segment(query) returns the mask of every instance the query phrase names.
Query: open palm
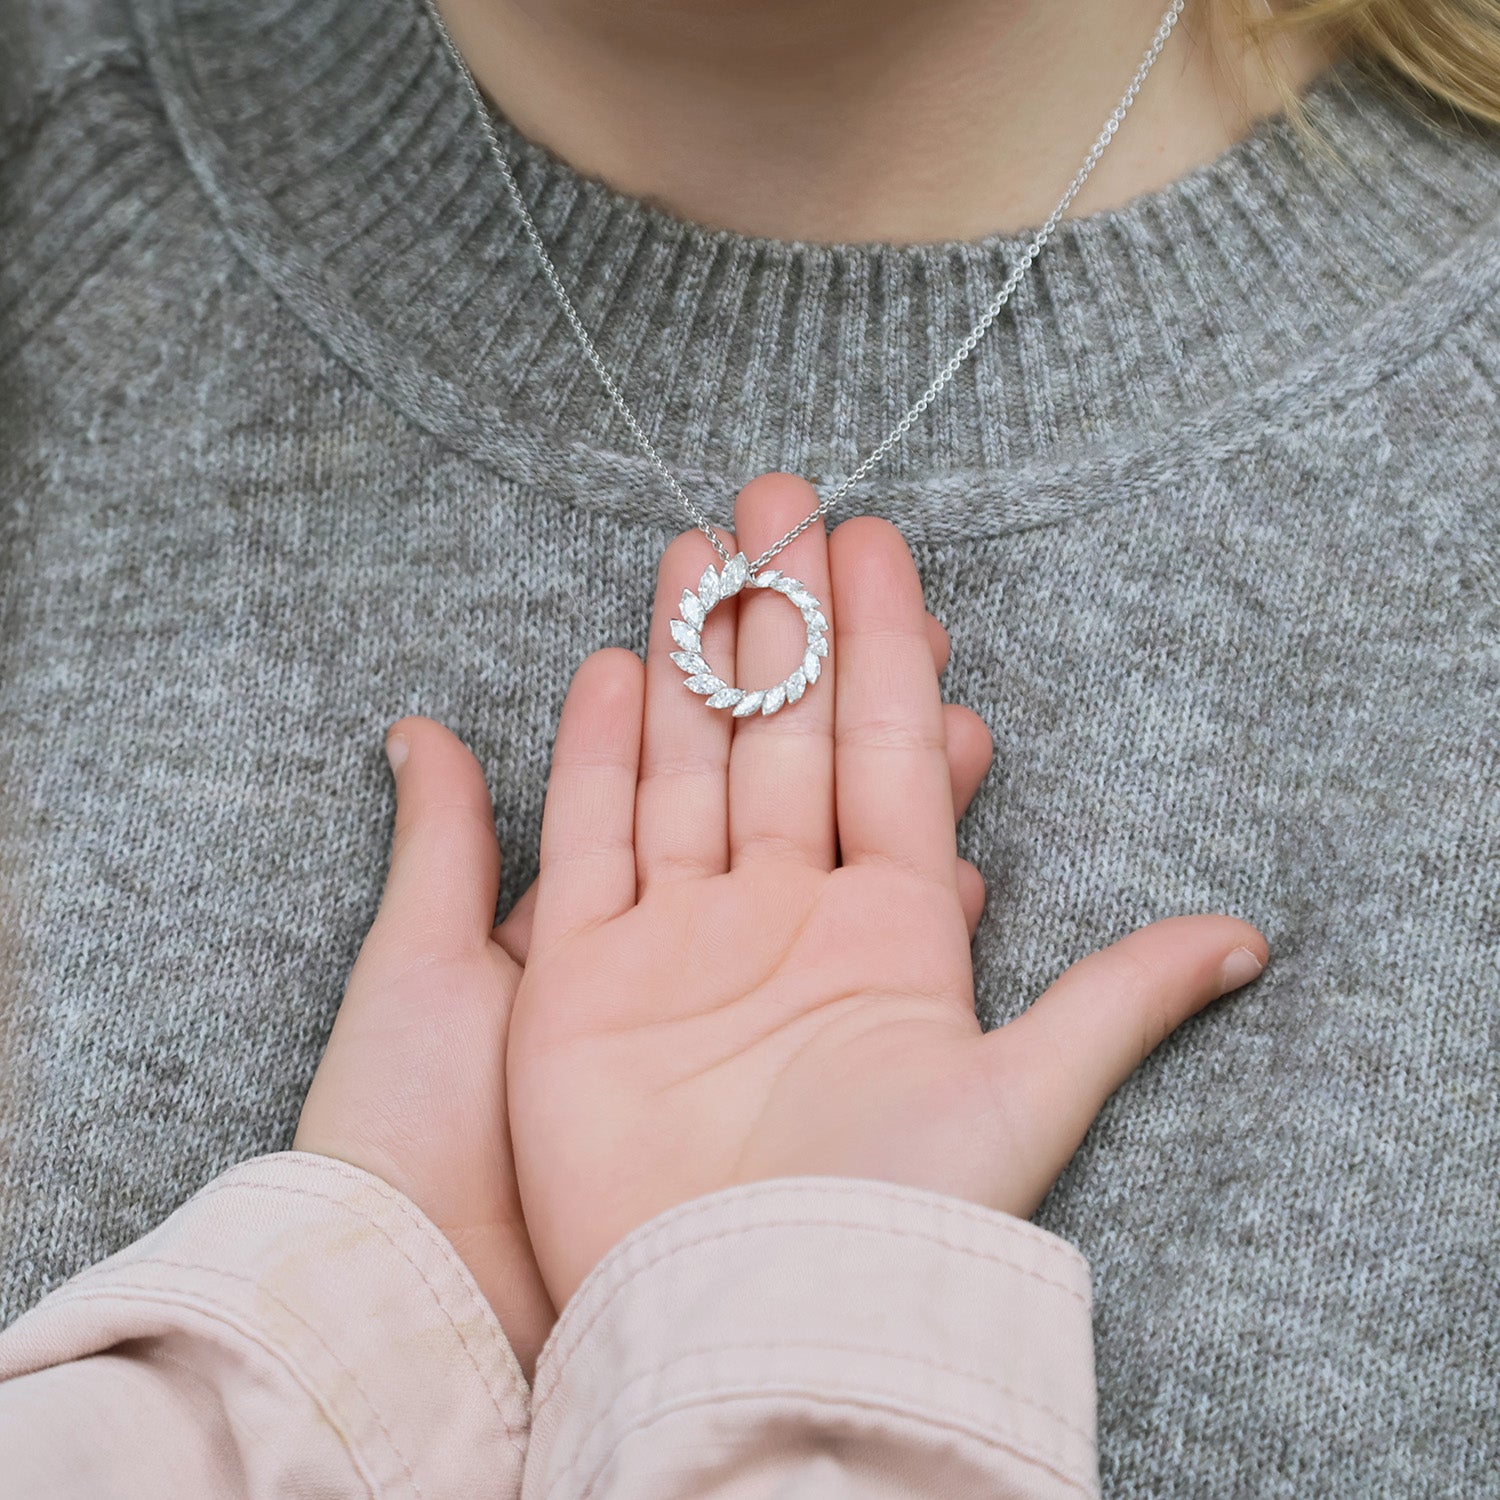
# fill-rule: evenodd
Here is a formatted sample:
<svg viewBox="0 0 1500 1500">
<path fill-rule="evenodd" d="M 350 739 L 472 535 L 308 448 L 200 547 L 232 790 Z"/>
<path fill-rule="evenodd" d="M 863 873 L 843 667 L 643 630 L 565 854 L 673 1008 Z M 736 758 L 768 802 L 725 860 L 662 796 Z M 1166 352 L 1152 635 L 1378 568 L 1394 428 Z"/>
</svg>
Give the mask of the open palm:
<svg viewBox="0 0 1500 1500">
<path fill-rule="evenodd" d="M 1072 967 L 1020 1020 L 986 1037 L 975 1017 L 969 946 L 977 873 L 956 858 L 948 740 L 963 722 L 941 703 L 919 580 L 904 540 L 888 523 L 863 517 L 834 531 L 808 530 L 776 562 L 827 603 L 833 643 L 823 682 L 801 703 L 772 717 L 734 721 L 684 693 L 668 627 L 679 597 L 710 557 L 705 539 L 688 533 L 665 554 L 646 666 L 626 651 L 597 652 L 578 671 L 560 722 L 542 832 L 541 873 L 529 954 L 508 1041 L 509 1105 L 522 1203 L 542 1274 L 559 1306 L 617 1240 L 667 1207 L 735 1183 L 794 1174 L 871 1177 L 935 1189 L 1028 1215 L 1077 1145 L 1103 1100 L 1168 1030 L 1226 988 L 1222 962 L 1238 946 L 1265 957 L 1259 933 L 1230 916 L 1178 917 L 1154 924 Z M 779 680 L 801 637 L 796 615 L 761 592 L 714 611 L 703 630 L 704 655 L 744 687 Z M 766 475 L 740 493 L 737 546 L 751 555 L 811 509 L 812 489 L 790 475 Z"/>
<path fill-rule="evenodd" d="M 403 750 L 395 772 L 397 803 L 390 866 L 378 914 L 359 952 L 329 1043 L 306 1100 L 295 1139 L 297 1148 L 336 1157 L 375 1173 L 407 1195 L 453 1243 L 496 1312 L 527 1376 L 556 1319 L 553 1304 L 538 1269 L 517 1189 L 507 1105 L 506 1049 L 511 1010 L 527 959 L 538 888 L 535 883 L 493 930 L 501 863 L 490 794 L 480 762 L 452 732 L 430 719 L 410 715 L 392 726 L 388 743 Z M 989 765 L 992 742 L 982 723 L 966 710 L 946 706 L 950 818 L 962 814 Z M 972 866 L 960 862 L 955 869 L 968 926 L 978 923 L 983 885 Z M 923 621 L 931 669 L 941 672 L 949 654 L 946 631 L 929 615 Z"/>
</svg>

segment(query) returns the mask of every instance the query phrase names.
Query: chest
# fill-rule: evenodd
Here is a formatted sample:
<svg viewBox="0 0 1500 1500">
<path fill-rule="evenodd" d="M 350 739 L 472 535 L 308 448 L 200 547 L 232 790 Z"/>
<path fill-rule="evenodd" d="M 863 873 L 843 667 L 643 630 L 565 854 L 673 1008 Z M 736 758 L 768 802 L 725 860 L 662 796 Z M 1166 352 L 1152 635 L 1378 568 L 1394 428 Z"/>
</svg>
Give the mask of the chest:
<svg viewBox="0 0 1500 1500">
<path fill-rule="evenodd" d="M 945 694 L 980 711 L 995 732 L 997 759 L 959 834 L 990 890 L 974 953 L 979 1012 L 990 1026 L 1016 1015 L 1070 963 L 1146 921 L 1183 911 L 1228 910 L 1259 925 L 1273 950 L 1267 975 L 1177 1034 L 1115 1098 L 1040 1215 L 1090 1256 L 1100 1291 L 1101 1424 L 1107 1433 L 1155 1432 L 1122 1454 L 1173 1454 L 1177 1482 L 1208 1487 L 1225 1450 L 1260 1453 L 1272 1467 L 1358 1484 L 1365 1457 L 1298 1436 L 1298 1394 L 1311 1376 L 1343 1391 L 1365 1438 L 1407 1410 L 1401 1441 L 1445 1443 L 1490 1396 L 1452 1374 L 1481 1367 L 1463 1342 L 1490 1208 L 1483 1187 L 1497 1142 L 1491 1032 L 1499 845 L 1492 581 L 1452 515 L 1471 500 L 1438 465 L 1418 477 L 1358 415 L 1230 460 L 1205 459 L 1147 502 L 1101 488 L 1065 523 L 942 545 L 914 540 L 928 602 L 954 640 Z M 229 1161 L 285 1144 L 383 879 L 393 808 L 380 742 L 392 719 L 420 711 L 453 726 L 487 769 L 504 855 L 502 909 L 531 882 L 554 724 L 572 670 L 590 649 L 644 643 L 655 562 L 672 529 L 567 490 L 517 486 L 434 445 L 357 387 L 317 379 L 265 410 L 242 364 L 199 372 L 200 405 L 166 400 L 143 414 L 94 397 L 8 459 L 0 652 L 0 900 L 7 910 L 5 1031 L 10 1139 L 47 1168 L 50 1230 L 16 1202 L 10 1305 L 138 1234 Z M 1166 1481 L 1145 1471 L 1117 1476 L 1150 1494 Z M 1264 1445 L 1233 1413 L 1264 1417 Z"/>
</svg>

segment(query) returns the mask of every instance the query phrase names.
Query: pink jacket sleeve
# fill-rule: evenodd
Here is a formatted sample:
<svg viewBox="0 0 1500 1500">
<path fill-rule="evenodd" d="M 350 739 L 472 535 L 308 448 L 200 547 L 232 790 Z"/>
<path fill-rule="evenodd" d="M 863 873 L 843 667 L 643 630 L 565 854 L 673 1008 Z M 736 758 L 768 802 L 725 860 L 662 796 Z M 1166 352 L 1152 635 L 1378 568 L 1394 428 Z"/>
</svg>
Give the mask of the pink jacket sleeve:
<svg viewBox="0 0 1500 1500">
<path fill-rule="evenodd" d="M 1088 1277 L 1072 1248 L 1025 1223 L 939 1195 L 844 1179 L 792 1179 L 726 1190 L 659 1216 L 615 1248 L 565 1308 L 528 1391 L 500 1327 L 449 1245 L 406 1199 L 370 1175 L 323 1158 L 289 1152 L 249 1162 L 218 1177 L 146 1238 L 61 1287 L 0 1336 L 0 1494 L 129 1497 L 410 1496 L 433 1500 L 748 1500 L 794 1494 L 840 1497 L 1040 1497 L 1096 1495 Z"/>
</svg>

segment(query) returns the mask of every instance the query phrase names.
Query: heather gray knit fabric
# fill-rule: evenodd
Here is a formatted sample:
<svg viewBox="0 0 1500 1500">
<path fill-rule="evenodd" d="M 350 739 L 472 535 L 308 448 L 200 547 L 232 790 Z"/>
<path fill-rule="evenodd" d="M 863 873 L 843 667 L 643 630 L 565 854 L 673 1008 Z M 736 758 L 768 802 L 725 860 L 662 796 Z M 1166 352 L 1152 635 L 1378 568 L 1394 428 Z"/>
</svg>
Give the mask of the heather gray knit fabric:
<svg viewBox="0 0 1500 1500">
<path fill-rule="evenodd" d="M 1103 1480 L 1111 1496 L 1500 1494 L 1496 1020 L 1500 973 L 1500 459 L 1497 416 L 1500 159 L 1494 137 L 1434 124 L 1345 65 L 1312 90 L 1322 149 L 1275 123 L 1166 191 L 1064 228 L 957 380 L 851 503 L 902 525 L 954 647 L 946 688 L 994 726 L 998 760 L 960 835 L 991 889 L 974 959 L 984 1021 L 1012 1017 L 1072 961 L 1153 918 L 1226 909 L 1260 925 L 1274 953 L 1265 977 L 1183 1029 L 1118 1093 L 1039 1217 L 1086 1252 L 1095 1273 Z M 658 551 L 686 522 L 623 430 L 554 306 L 438 40 L 416 0 L 86 0 L 5 0 L 0 149 L 0 946 L 3 950 L 4 1316 L 143 1230 L 227 1163 L 285 1144 L 382 881 L 392 812 L 381 734 L 404 711 L 436 715 L 476 748 L 496 794 L 507 906 L 531 879 L 551 734 L 571 670 L 594 647 L 643 644 Z M 1019 243 L 815 247 L 708 232 L 583 178 L 500 122 L 529 201 L 606 359 L 676 471 L 726 519 L 735 489 L 765 468 L 836 478 L 858 463 L 952 350 L 1002 278 Z"/>
</svg>

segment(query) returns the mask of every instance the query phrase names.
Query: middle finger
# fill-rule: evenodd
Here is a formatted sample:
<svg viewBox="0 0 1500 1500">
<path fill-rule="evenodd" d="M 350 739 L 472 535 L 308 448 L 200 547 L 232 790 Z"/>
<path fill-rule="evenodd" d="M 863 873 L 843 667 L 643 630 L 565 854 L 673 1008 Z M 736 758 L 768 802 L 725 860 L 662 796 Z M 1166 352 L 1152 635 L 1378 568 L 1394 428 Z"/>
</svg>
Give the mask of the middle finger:
<svg viewBox="0 0 1500 1500">
<path fill-rule="evenodd" d="M 815 661 L 820 681 L 807 686 L 802 697 L 768 715 L 751 715 L 736 722 L 729 759 L 729 854 L 731 868 L 757 858 L 781 858 L 832 870 L 837 852 L 834 789 L 832 650 Z M 772 687 L 803 666 L 808 644 L 807 626 L 797 607 L 775 588 L 747 589 L 740 594 L 735 653 L 736 686 L 749 690 Z M 751 562 L 818 505 L 817 491 L 799 476 L 778 472 L 760 475 L 741 490 L 736 502 L 735 531 L 740 548 Z M 764 566 L 798 581 L 817 599 L 829 624 L 825 638 L 832 648 L 831 599 L 826 534 L 820 518 Z"/>
</svg>

